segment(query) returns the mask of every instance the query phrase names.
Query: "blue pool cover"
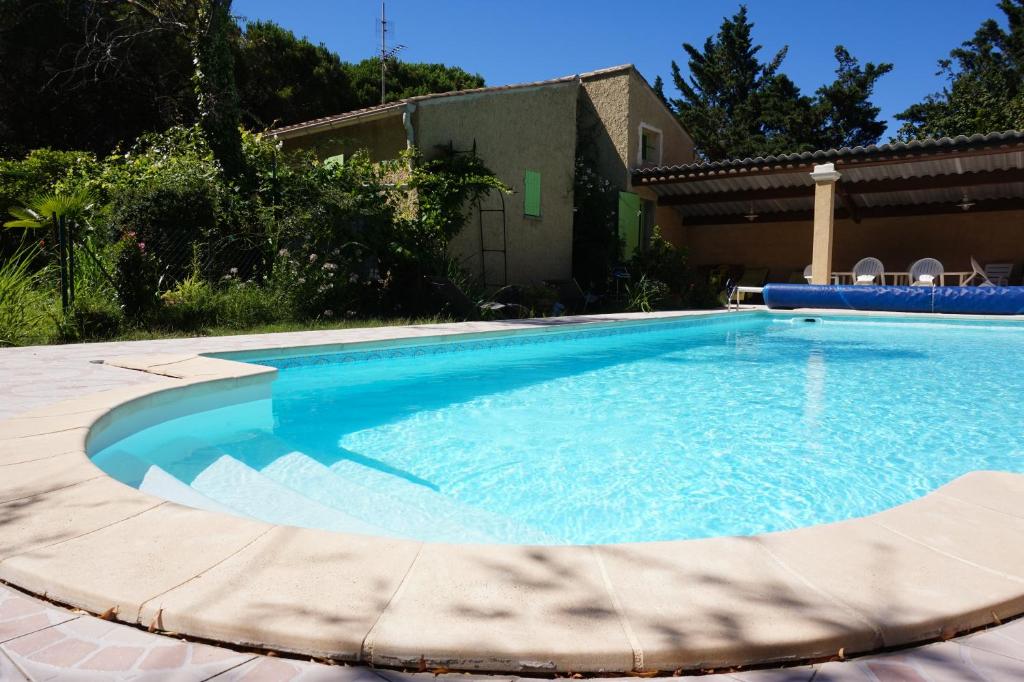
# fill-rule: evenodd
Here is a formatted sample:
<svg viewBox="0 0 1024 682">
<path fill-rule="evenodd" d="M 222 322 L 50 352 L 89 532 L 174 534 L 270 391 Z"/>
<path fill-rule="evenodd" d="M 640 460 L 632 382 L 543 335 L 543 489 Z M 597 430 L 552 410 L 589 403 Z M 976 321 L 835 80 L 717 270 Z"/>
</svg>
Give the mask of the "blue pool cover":
<svg viewBox="0 0 1024 682">
<path fill-rule="evenodd" d="M 763 293 L 765 304 L 772 309 L 814 308 L 873 311 L 1010 315 L 1024 314 L 1024 286 L 1000 287 L 976 287 L 942 286 L 935 287 L 840 285 L 776 284 L 765 285 Z"/>
</svg>

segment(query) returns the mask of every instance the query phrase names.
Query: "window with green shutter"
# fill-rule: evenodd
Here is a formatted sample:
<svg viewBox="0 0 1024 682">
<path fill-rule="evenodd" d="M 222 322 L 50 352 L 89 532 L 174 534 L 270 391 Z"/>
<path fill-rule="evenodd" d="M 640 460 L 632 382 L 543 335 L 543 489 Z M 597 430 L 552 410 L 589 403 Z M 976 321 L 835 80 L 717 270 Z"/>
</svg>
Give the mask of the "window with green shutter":
<svg viewBox="0 0 1024 682">
<path fill-rule="evenodd" d="M 524 215 L 531 216 L 539 217 L 541 214 L 541 176 L 539 172 L 529 170 L 525 172 L 524 183 Z"/>
</svg>

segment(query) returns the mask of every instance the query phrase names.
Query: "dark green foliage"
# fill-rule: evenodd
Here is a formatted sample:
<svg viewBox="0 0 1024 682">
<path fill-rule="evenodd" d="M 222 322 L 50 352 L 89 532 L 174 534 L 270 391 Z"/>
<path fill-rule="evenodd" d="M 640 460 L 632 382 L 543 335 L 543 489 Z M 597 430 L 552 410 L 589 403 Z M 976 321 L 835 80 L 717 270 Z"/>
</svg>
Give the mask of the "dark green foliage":
<svg viewBox="0 0 1024 682">
<path fill-rule="evenodd" d="M 689 78 L 685 78 L 676 61 L 671 64 L 673 80 L 682 97 L 668 99 L 681 122 L 694 138 L 699 152 L 706 159 L 738 158 L 873 143 L 885 132 L 885 123 L 878 120 L 879 109 L 869 102 L 877 79 L 892 70 L 892 64 L 860 64 L 843 46 L 835 46 L 837 65 L 835 82 L 819 87 L 814 97 L 803 96 L 798 88 L 780 69 L 788 48 L 782 48 L 766 62 L 761 62 L 758 54 L 762 48 L 754 43 L 746 7 L 742 6 L 734 16 L 724 19 L 718 34 L 708 38 L 700 49 L 688 43 L 683 45 L 688 57 Z"/>
<path fill-rule="evenodd" d="M 939 61 L 940 72 L 950 83 L 942 92 L 934 94 L 896 115 L 903 123 L 895 137 L 900 140 L 1024 129 L 1024 0 L 1000 0 L 998 7 L 1005 16 L 1006 29 L 993 19 L 984 22 L 972 38 L 950 52 L 950 57 Z"/>
<path fill-rule="evenodd" d="M 243 31 L 229 15 L 229 0 L 165 0 L 143 3 L 114 0 L 2 0 L 0 8 L 0 157 L 19 157 L 34 148 L 82 149 L 101 154 L 132 143 L 140 134 L 201 121 L 230 177 L 240 159 L 234 130 L 240 120 L 258 130 L 379 104 L 379 60 L 345 63 L 336 54 L 270 22 L 252 22 Z M 388 99 L 484 85 L 482 78 L 453 66 L 394 62 L 388 65 Z"/>
<path fill-rule="evenodd" d="M 192 61 L 187 42 L 181 35 L 133 8 L 133 3 L 98 0 L 5 0 L 0 3 L 0 129 L 0 156 L 20 156 L 35 148 L 85 149 L 104 153 L 148 130 L 160 130 L 195 115 L 195 102 L 190 83 Z"/>
<path fill-rule="evenodd" d="M 118 298 L 125 316 L 134 322 L 144 322 L 156 309 L 159 304 L 158 292 L 159 288 L 159 263 L 146 246 L 145 242 L 138 239 L 136 233 L 129 231 L 124 234 L 115 246 L 115 282 Z"/>
<path fill-rule="evenodd" d="M 583 156 L 578 156 L 576 161 L 574 183 L 573 244 L 573 276 L 585 289 L 593 291 L 602 290 L 613 266 L 620 261 L 622 246 L 618 233 L 618 190 L 594 169 L 593 161 Z M 592 147 L 579 147 L 586 150 Z"/>
<path fill-rule="evenodd" d="M 483 87 L 484 79 L 478 74 L 471 74 L 458 67 L 452 67 L 441 64 L 419 63 L 409 63 L 393 60 L 388 62 L 386 74 L 386 101 L 393 101 L 413 96 Z M 380 104 L 380 58 L 371 58 L 349 65 L 347 68 L 356 109 Z"/>
<path fill-rule="evenodd" d="M 350 83 L 349 66 L 323 45 L 316 45 L 271 22 L 257 21 L 246 24 L 235 46 L 235 72 L 243 110 L 243 121 L 256 129 L 265 129 L 343 112 L 366 105 L 356 99 Z"/>
<path fill-rule="evenodd" d="M 197 100 L 199 123 L 215 158 L 220 162 L 228 180 L 239 180 L 245 171 L 240 130 L 241 119 L 234 75 L 234 61 L 231 44 L 236 26 L 230 12 L 232 0 L 198 0 L 197 28 L 192 38 L 195 67 L 193 79 Z"/>
</svg>

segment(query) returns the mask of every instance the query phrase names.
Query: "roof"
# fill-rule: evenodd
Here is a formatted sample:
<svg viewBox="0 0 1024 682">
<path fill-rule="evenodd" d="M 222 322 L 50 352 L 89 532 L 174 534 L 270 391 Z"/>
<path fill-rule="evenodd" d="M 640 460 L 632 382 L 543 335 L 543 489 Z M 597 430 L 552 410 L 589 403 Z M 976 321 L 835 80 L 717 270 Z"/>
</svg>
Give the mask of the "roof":
<svg viewBox="0 0 1024 682">
<path fill-rule="evenodd" d="M 677 206 L 688 224 L 742 223 L 747 216 L 756 215 L 759 222 L 805 219 L 813 210 L 813 182 L 809 174 L 814 165 L 831 162 L 843 174 L 836 188 L 841 203 L 838 215 L 856 220 L 875 216 L 949 212 L 970 203 L 969 210 L 1024 208 L 1024 131 L 1006 131 L 994 133 L 780 155 L 633 170 L 633 185 L 650 187 L 659 197 L 659 204 Z"/>
<path fill-rule="evenodd" d="M 512 91 L 568 83 L 637 69 L 631 64 L 624 64 L 603 69 L 545 80 L 497 86 L 493 86 L 421 95 L 398 100 L 380 105 L 342 113 L 282 127 L 271 130 L 269 134 L 277 137 L 286 138 L 333 128 L 342 127 L 356 122 L 402 112 L 407 105 L 431 100 Z"/>
</svg>

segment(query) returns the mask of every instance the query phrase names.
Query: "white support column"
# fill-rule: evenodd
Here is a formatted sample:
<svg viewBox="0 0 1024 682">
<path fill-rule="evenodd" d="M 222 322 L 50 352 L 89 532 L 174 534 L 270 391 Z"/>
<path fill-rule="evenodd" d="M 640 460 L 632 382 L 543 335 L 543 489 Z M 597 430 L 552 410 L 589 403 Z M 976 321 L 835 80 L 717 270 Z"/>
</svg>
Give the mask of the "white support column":
<svg viewBox="0 0 1024 682">
<path fill-rule="evenodd" d="M 817 285 L 829 285 L 831 278 L 834 216 L 835 208 L 835 184 L 842 174 L 835 170 L 833 162 L 816 166 L 810 174 L 815 183 L 815 200 L 813 222 L 812 262 L 811 283 Z"/>
</svg>

